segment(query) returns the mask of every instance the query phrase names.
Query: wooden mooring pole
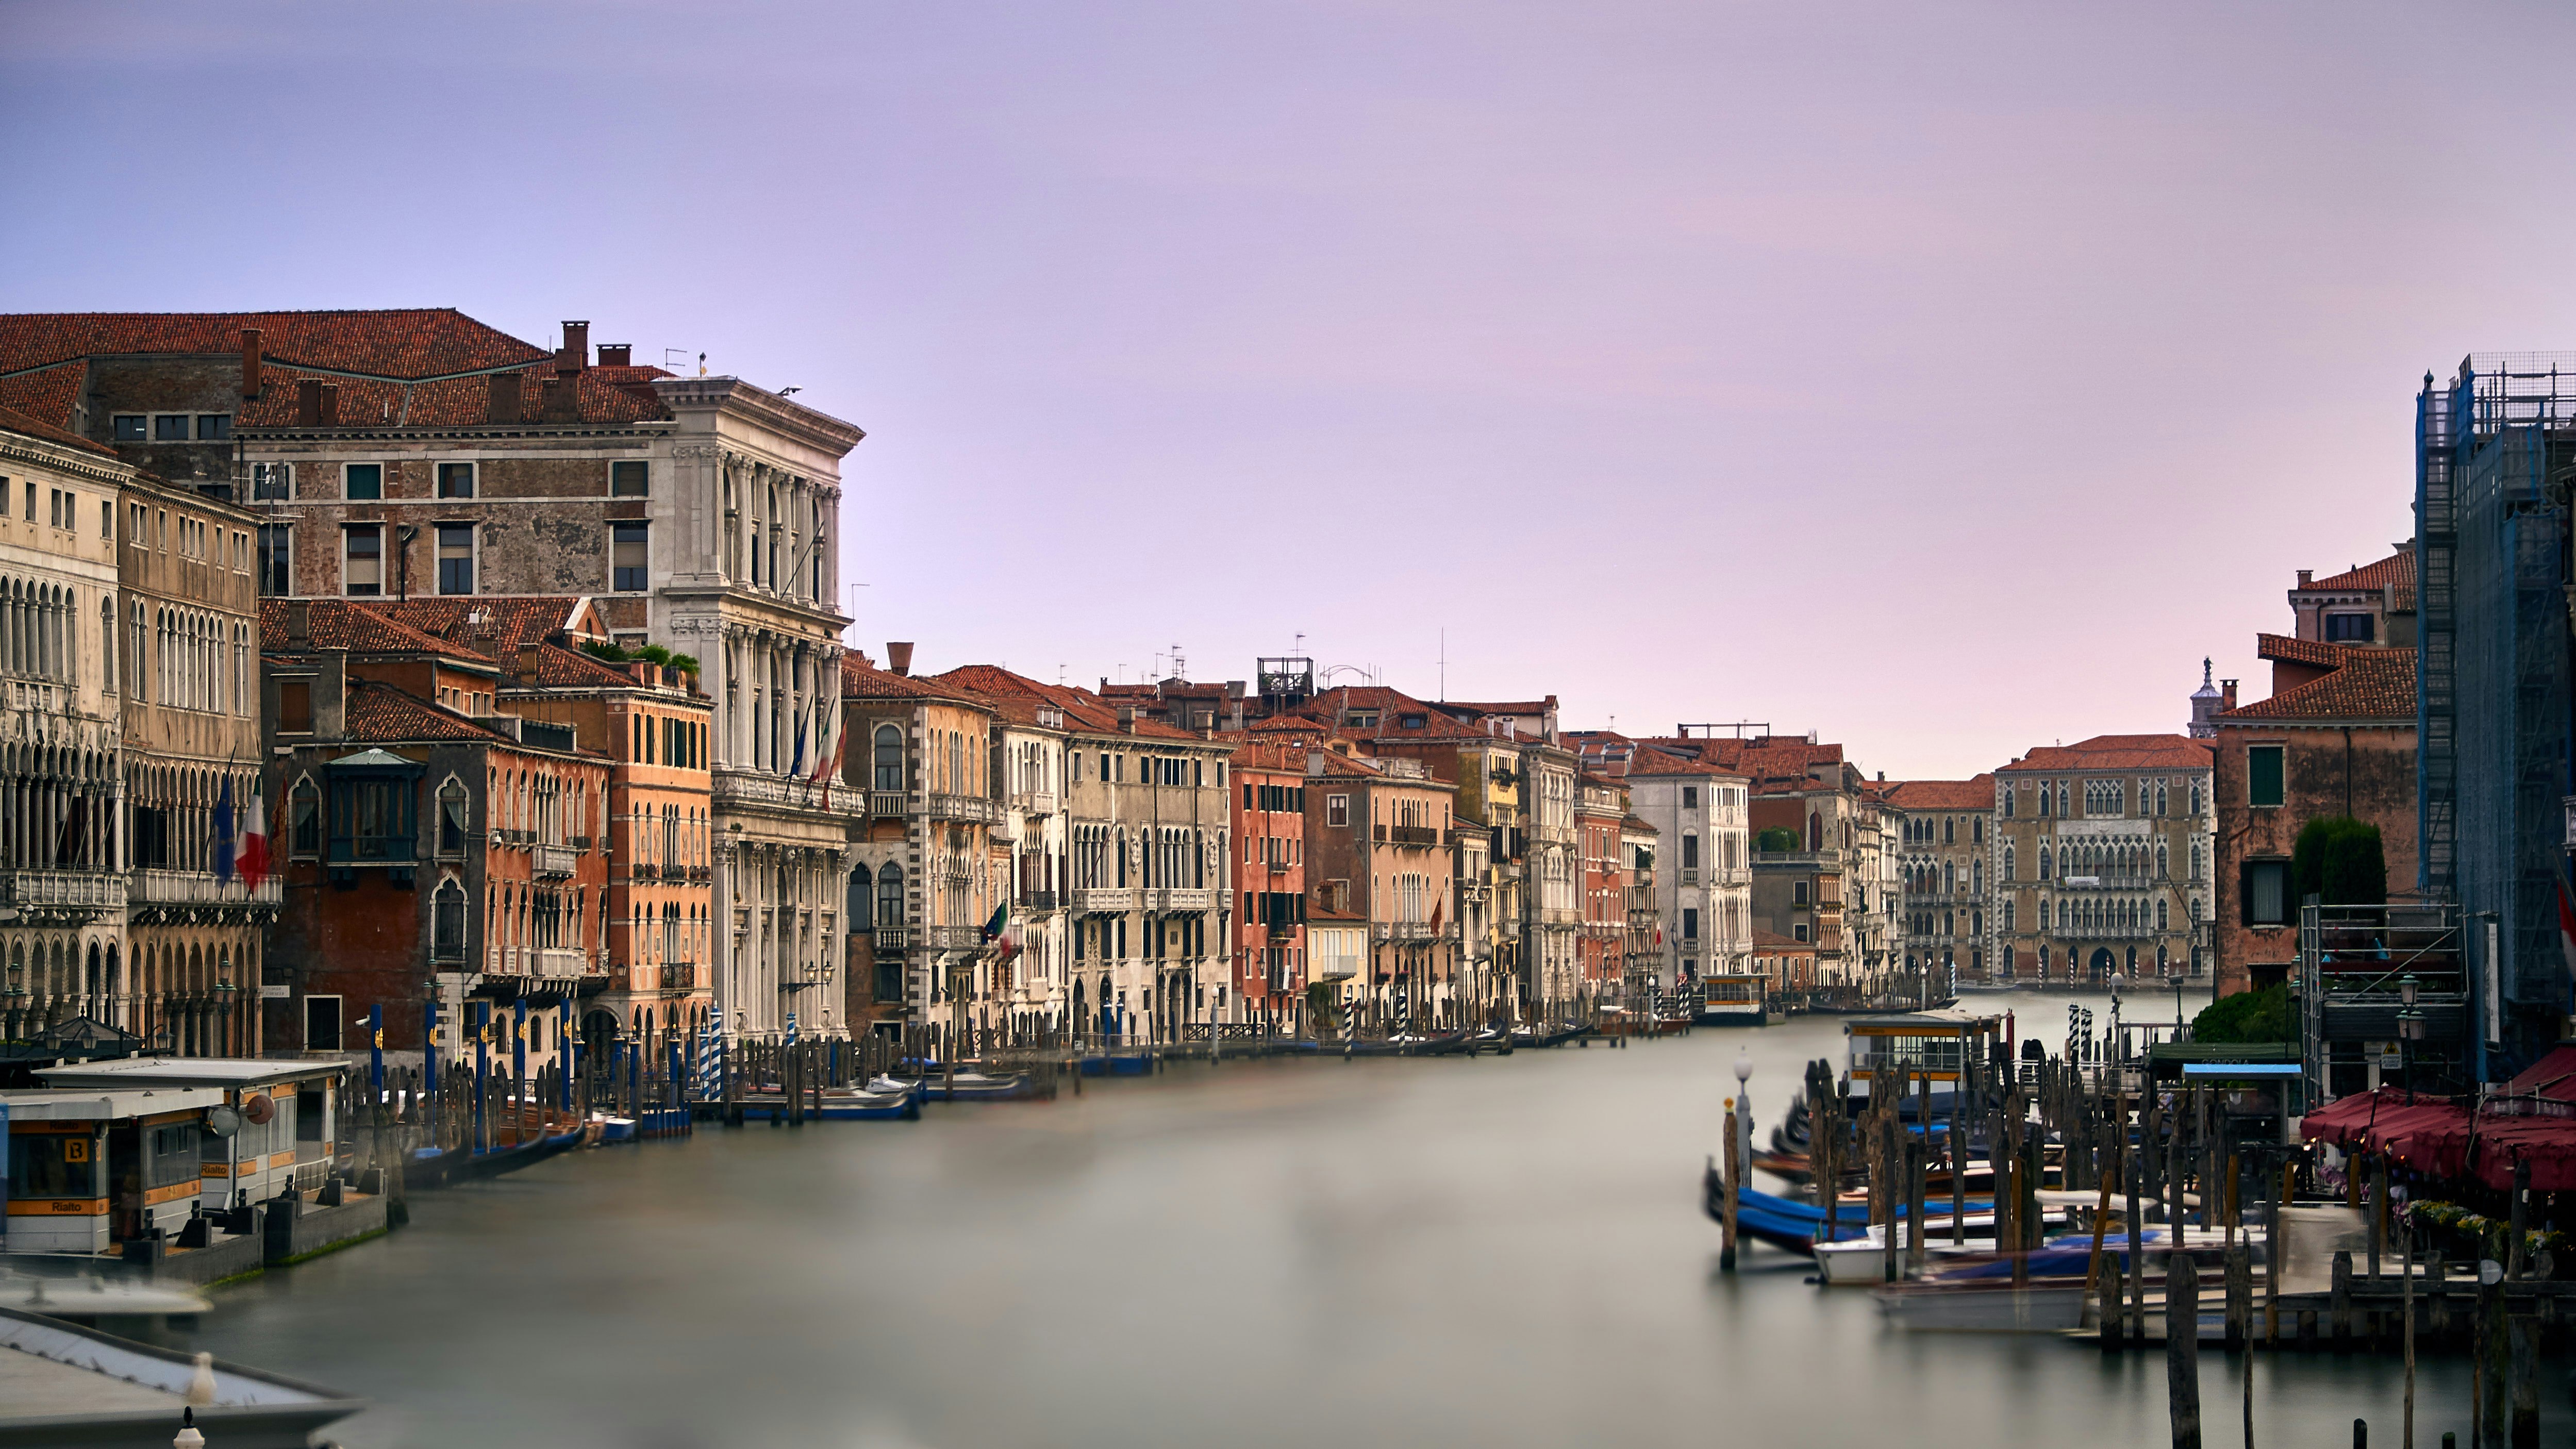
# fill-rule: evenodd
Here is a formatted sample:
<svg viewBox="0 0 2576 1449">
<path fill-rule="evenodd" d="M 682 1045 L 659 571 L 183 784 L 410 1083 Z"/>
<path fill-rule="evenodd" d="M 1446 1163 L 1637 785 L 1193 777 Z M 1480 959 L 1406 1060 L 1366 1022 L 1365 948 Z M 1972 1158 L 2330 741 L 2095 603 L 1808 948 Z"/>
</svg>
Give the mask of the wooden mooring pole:
<svg viewBox="0 0 2576 1449">
<path fill-rule="evenodd" d="M 2172 1445 L 2177 1449 L 2199 1449 L 2202 1444 L 2198 1376 L 2198 1302 L 2196 1265 L 2187 1251 L 2169 1253 L 2166 1283 L 2166 1349 Z"/>
</svg>

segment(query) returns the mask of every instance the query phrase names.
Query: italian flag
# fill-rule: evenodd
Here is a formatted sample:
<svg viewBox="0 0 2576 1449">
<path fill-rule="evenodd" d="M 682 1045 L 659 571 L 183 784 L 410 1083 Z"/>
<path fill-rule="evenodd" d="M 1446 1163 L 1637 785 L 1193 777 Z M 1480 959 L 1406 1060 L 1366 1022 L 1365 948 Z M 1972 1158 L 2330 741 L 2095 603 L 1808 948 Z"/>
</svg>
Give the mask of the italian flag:
<svg viewBox="0 0 2576 1449">
<path fill-rule="evenodd" d="M 247 809 L 242 813 L 234 851 L 234 866 L 248 893 L 256 891 L 269 869 L 267 820 L 262 787 L 254 782 Z"/>
</svg>

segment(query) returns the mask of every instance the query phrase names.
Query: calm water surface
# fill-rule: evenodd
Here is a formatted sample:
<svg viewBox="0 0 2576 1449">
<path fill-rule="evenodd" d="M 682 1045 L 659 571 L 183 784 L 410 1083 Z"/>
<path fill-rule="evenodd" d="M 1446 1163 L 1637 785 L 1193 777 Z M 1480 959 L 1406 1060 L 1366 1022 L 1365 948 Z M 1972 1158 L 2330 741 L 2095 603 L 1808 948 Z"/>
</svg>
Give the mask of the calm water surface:
<svg viewBox="0 0 2576 1449">
<path fill-rule="evenodd" d="M 352 1449 L 461 1445 L 1186 1446 L 1704 1444 L 2166 1445 L 2162 1357 L 2110 1357 L 2058 1340 L 1909 1335 L 1884 1330 L 1867 1294 L 1809 1287 L 1807 1262 L 1761 1248 L 1732 1279 L 1715 1272 L 1716 1229 L 1699 1214 L 1696 1185 L 1743 1047 L 1765 1137 L 1808 1057 L 1842 1054 L 1839 1022 L 1813 1018 L 1763 1031 L 1710 1031 L 1621 1051 L 1568 1049 L 1483 1059 L 1232 1063 L 1105 1083 L 1051 1104 L 933 1106 L 922 1123 L 755 1128 L 563 1158 L 497 1183 L 416 1198 L 408 1231 L 222 1293 L 195 1340 L 222 1355 L 367 1396 L 378 1406 L 338 1433 Z M 2258 1444 L 2348 1444 L 2355 1415 L 2395 1445 L 2400 1384 L 2394 1360 L 2359 1355 L 2256 1365 Z M 2236 1370 L 2215 1350 L 2203 1360 L 2211 1445 L 2238 1444 Z M 2446 1363 L 2419 1389 L 2419 1431 L 2467 1427 L 2463 1382 Z M 2026 1031 L 2062 1038 L 2066 997 L 2008 997 Z M 2566 1390 L 2551 1385 L 2545 1442 L 2567 1439 Z"/>
</svg>

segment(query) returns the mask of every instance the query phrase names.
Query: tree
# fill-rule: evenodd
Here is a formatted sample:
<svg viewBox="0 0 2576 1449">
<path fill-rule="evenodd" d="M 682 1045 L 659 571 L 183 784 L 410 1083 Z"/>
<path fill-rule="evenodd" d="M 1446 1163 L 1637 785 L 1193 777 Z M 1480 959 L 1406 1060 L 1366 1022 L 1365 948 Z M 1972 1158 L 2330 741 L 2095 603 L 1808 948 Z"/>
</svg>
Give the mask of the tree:
<svg viewBox="0 0 2576 1449">
<path fill-rule="evenodd" d="M 2255 991 L 2243 992 L 2223 998 L 2203 1009 L 2193 1021 L 2192 1040 L 2196 1043 L 2258 1043 L 2296 1041 L 2299 1032 L 2290 1005 L 2286 983 Z"/>
<path fill-rule="evenodd" d="M 2351 817 L 2330 816 L 2311 819 L 2302 827 L 2293 849 L 2292 872 L 2294 900 L 2302 901 L 2314 894 L 2326 905 L 2378 905 L 2386 902 L 2386 868 L 2380 830 L 2375 826 Z"/>
<path fill-rule="evenodd" d="M 1790 829 L 1774 826 L 1760 831 L 1756 837 L 1754 848 L 1759 851 L 1797 851 L 1800 847 L 1798 834 Z"/>
</svg>

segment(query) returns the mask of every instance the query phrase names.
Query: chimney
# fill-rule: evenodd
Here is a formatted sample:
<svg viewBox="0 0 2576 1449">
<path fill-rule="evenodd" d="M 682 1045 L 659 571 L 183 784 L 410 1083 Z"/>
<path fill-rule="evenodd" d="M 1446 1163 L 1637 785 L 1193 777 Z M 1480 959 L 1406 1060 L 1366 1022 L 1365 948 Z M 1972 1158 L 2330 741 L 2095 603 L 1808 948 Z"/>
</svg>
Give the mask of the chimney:
<svg viewBox="0 0 2576 1449">
<path fill-rule="evenodd" d="M 536 680 L 539 670 L 539 646 L 534 643 L 521 643 L 516 654 L 516 677 L 527 680 Z"/>
<path fill-rule="evenodd" d="M 487 422 L 498 425 L 523 422 L 522 374 L 515 371 L 491 374 L 488 378 Z"/>
<path fill-rule="evenodd" d="M 2297 573 L 2297 588 L 2306 589 L 2312 587 L 2313 571 L 2309 569 L 2299 569 Z"/>
<path fill-rule="evenodd" d="M 543 422 L 578 422 L 578 398 L 576 374 L 560 374 L 544 380 L 542 410 Z"/>
<path fill-rule="evenodd" d="M 245 400 L 259 399 L 262 390 L 263 334 L 259 328 L 243 328 L 241 332 L 241 368 L 240 395 Z"/>
<path fill-rule="evenodd" d="M 2221 681 L 2222 691 L 2222 710 L 2234 710 L 2237 706 L 2237 689 L 2238 681 L 2234 679 L 2225 679 Z"/>
<path fill-rule="evenodd" d="M 298 379 L 296 421 L 299 427 L 319 426 L 321 389 L 323 385 L 317 378 Z"/>
<path fill-rule="evenodd" d="M 325 383 L 318 386 L 318 425 L 324 427 L 339 427 L 339 387 L 335 384 Z"/>
<path fill-rule="evenodd" d="M 632 365 L 631 360 L 632 349 L 631 344 L 611 344 L 601 343 L 598 348 L 597 365 L 603 367 L 627 367 Z"/>
<path fill-rule="evenodd" d="M 576 374 L 588 365 L 589 348 L 588 341 L 588 322 L 584 320 L 567 320 L 562 323 L 563 344 L 557 355 L 557 365 L 560 372 Z"/>
<path fill-rule="evenodd" d="M 310 619 L 310 601 L 303 599 L 289 599 L 286 608 L 287 641 L 291 646 L 308 647 L 311 642 Z"/>
<path fill-rule="evenodd" d="M 909 677 L 914 647 L 913 642 L 888 642 L 887 647 L 888 671 L 898 676 Z"/>
<path fill-rule="evenodd" d="M 1122 704 L 1117 707 L 1116 714 L 1117 725 L 1122 732 L 1133 734 L 1138 713 L 1132 704 Z"/>
</svg>

